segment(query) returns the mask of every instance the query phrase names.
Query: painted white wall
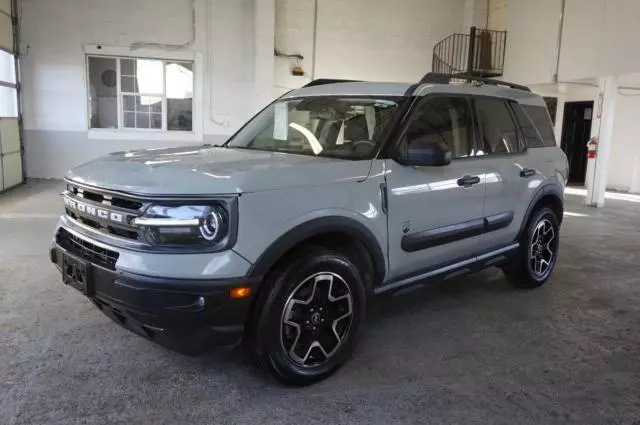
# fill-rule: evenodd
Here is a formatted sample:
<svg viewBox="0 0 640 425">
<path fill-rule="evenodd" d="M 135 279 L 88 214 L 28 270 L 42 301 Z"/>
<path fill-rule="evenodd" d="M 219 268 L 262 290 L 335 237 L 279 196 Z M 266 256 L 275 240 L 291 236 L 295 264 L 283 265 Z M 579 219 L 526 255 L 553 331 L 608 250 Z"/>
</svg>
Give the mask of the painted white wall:
<svg viewBox="0 0 640 425">
<path fill-rule="evenodd" d="M 190 42 L 192 31 L 190 0 L 22 0 L 22 50 L 27 53 L 22 59 L 23 104 L 26 164 L 28 177 L 62 177 L 71 166 L 113 151 L 208 142 L 222 142 L 258 110 L 289 87 L 294 88 L 306 84 L 313 68 L 313 0 L 193 0 L 195 11 L 195 38 L 192 43 L 175 50 L 162 45 L 183 45 Z M 466 31 L 467 24 L 484 21 L 485 0 L 348 0 L 319 0 L 316 60 L 316 78 L 324 77 L 398 81 L 415 81 L 430 70 L 433 45 L 452 33 Z M 102 45 L 104 53 L 117 52 L 124 55 L 175 58 L 192 57 L 195 63 L 194 133 L 186 135 L 121 132 L 117 134 L 88 130 L 85 55 L 88 51 L 97 52 L 97 45 Z M 304 54 L 305 78 L 290 76 L 290 61 L 273 58 L 274 36 L 279 50 Z M 133 43 L 153 43 L 157 45 L 131 49 Z"/>
<path fill-rule="evenodd" d="M 25 151 L 28 177 L 61 177 L 72 166 L 112 151 L 222 141 L 273 97 L 273 55 L 274 0 L 194 0 L 195 14 L 195 41 L 177 50 L 156 45 L 130 50 L 132 43 L 187 44 L 192 36 L 191 0 L 109 0 L 22 0 L 22 51 L 27 53 L 21 58 Z M 110 48 L 133 55 L 182 58 L 185 54 L 195 59 L 195 87 L 194 134 L 142 135 L 135 133 L 96 135 L 88 131 L 87 114 L 87 86 L 85 72 L 85 54 L 89 45 L 102 45 L 106 54 Z"/>
<path fill-rule="evenodd" d="M 486 28 L 488 21 L 488 2 L 485 0 L 466 0 L 464 3 L 464 7 L 463 11 L 464 15 L 463 28 L 463 33 L 467 33 L 470 27 L 475 26 L 478 28 Z"/>
<path fill-rule="evenodd" d="M 637 41 L 640 37 L 640 3 L 636 0 L 566 0 L 559 73 L 559 81 L 573 81 L 600 76 L 629 74 L 640 71 L 640 58 L 638 54 Z M 489 28 L 496 29 L 507 28 L 508 36 L 504 79 L 529 84 L 548 83 L 552 81 L 555 68 L 559 23 L 561 11 L 561 0 L 489 0 Z M 507 26 L 501 23 L 507 16 Z"/>
<path fill-rule="evenodd" d="M 477 10 L 481 5 L 469 4 L 469 0 L 348 0 L 318 0 L 317 42 L 315 72 L 315 78 L 337 78 L 409 82 L 418 80 L 431 69 L 432 49 L 437 42 L 454 33 L 468 31 L 464 24 L 481 19 Z M 277 58 L 275 62 L 275 85 L 280 91 L 301 86 L 310 80 L 313 72 L 313 44 L 314 0 L 276 0 L 276 47 L 280 52 L 302 54 L 305 59 L 301 62 L 306 74 L 303 78 L 290 75 L 291 60 Z"/>
<path fill-rule="evenodd" d="M 638 41 L 640 37 L 640 3 L 636 0 L 567 0 L 561 59 L 560 64 L 560 80 L 571 80 L 597 76 L 621 75 L 640 71 L 640 56 L 638 52 Z"/>
<path fill-rule="evenodd" d="M 501 4 L 506 3 L 507 29 L 507 38 L 505 60 L 504 80 L 527 84 L 551 83 L 554 70 L 560 10 L 560 0 L 501 0 Z M 501 16 L 505 16 L 503 9 Z M 490 21 L 492 15 L 490 10 Z"/>
<path fill-rule="evenodd" d="M 607 188 L 623 191 L 640 192 L 640 122 L 638 118 L 640 111 L 640 97 L 637 92 L 635 94 L 621 89 L 616 100 L 616 109 L 613 134 L 613 139 L 607 183 Z"/>
<path fill-rule="evenodd" d="M 487 0 L 488 12 L 488 18 L 487 20 L 488 24 L 487 28 L 493 30 L 506 30 L 508 27 L 509 16 L 508 15 L 508 0 Z"/>
</svg>

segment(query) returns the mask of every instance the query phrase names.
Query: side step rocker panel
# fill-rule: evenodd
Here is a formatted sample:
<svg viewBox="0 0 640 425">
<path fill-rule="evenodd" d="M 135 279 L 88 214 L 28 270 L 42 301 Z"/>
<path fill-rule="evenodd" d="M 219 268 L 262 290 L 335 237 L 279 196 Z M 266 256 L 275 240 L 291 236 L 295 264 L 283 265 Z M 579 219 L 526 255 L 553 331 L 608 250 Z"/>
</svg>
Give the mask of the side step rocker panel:
<svg viewBox="0 0 640 425">
<path fill-rule="evenodd" d="M 377 294 L 385 293 L 385 292 L 402 290 L 415 285 L 419 285 L 433 281 L 438 281 L 445 280 L 472 272 L 476 272 L 489 267 L 497 265 L 505 261 L 519 248 L 520 244 L 516 242 L 507 246 L 471 258 L 428 270 L 423 270 L 408 276 L 404 276 L 384 284 L 373 291 Z"/>
</svg>

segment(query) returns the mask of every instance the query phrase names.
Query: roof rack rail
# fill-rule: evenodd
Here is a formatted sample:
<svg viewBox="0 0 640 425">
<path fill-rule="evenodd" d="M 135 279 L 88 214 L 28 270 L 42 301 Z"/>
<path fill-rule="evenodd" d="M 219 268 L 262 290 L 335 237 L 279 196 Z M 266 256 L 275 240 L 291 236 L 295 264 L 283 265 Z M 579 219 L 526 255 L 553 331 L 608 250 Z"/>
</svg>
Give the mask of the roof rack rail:
<svg viewBox="0 0 640 425">
<path fill-rule="evenodd" d="M 303 86 L 304 87 L 310 87 L 329 84 L 340 83 L 345 83 L 360 82 L 362 81 L 356 80 L 334 79 L 315 79 Z"/>
<path fill-rule="evenodd" d="M 471 83 L 475 82 L 478 83 L 499 86 L 503 86 L 524 91 L 531 92 L 530 88 L 526 86 L 503 81 L 477 77 L 469 77 L 468 74 L 453 74 L 435 73 L 431 72 L 424 75 L 420 82 L 422 84 L 428 83 L 439 84 L 449 84 L 452 79 L 464 79 Z"/>
</svg>

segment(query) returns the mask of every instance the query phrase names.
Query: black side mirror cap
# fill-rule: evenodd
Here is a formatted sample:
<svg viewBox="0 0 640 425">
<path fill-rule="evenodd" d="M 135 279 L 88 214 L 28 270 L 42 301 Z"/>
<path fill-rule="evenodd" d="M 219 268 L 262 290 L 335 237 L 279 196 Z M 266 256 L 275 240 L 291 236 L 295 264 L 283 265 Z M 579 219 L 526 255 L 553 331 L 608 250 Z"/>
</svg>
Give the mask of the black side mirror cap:
<svg viewBox="0 0 640 425">
<path fill-rule="evenodd" d="M 397 162 L 403 165 L 414 166 L 445 166 L 451 163 L 452 155 L 451 151 L 445 143 L 421 143 L 418 139 L 407 148 L 406 155 L 399 155 L 396 159 Z"/>
</svg>

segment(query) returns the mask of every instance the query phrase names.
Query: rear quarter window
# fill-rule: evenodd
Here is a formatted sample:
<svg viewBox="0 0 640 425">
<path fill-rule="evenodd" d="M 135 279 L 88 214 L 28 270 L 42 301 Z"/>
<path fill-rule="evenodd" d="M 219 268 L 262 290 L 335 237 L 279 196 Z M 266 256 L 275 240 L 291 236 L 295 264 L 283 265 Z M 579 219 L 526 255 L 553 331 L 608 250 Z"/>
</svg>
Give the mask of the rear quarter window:
<svg viewBox="0 0 640 425">
<path fill-rule="evenodd" d="M 523 131 L 528 148 L 547 147 L 551 147 L 556 146 L 554 132 L 548 111 L 545 106 L 521 105 L 515 108 L 517 118 Z"/>
</svg>

